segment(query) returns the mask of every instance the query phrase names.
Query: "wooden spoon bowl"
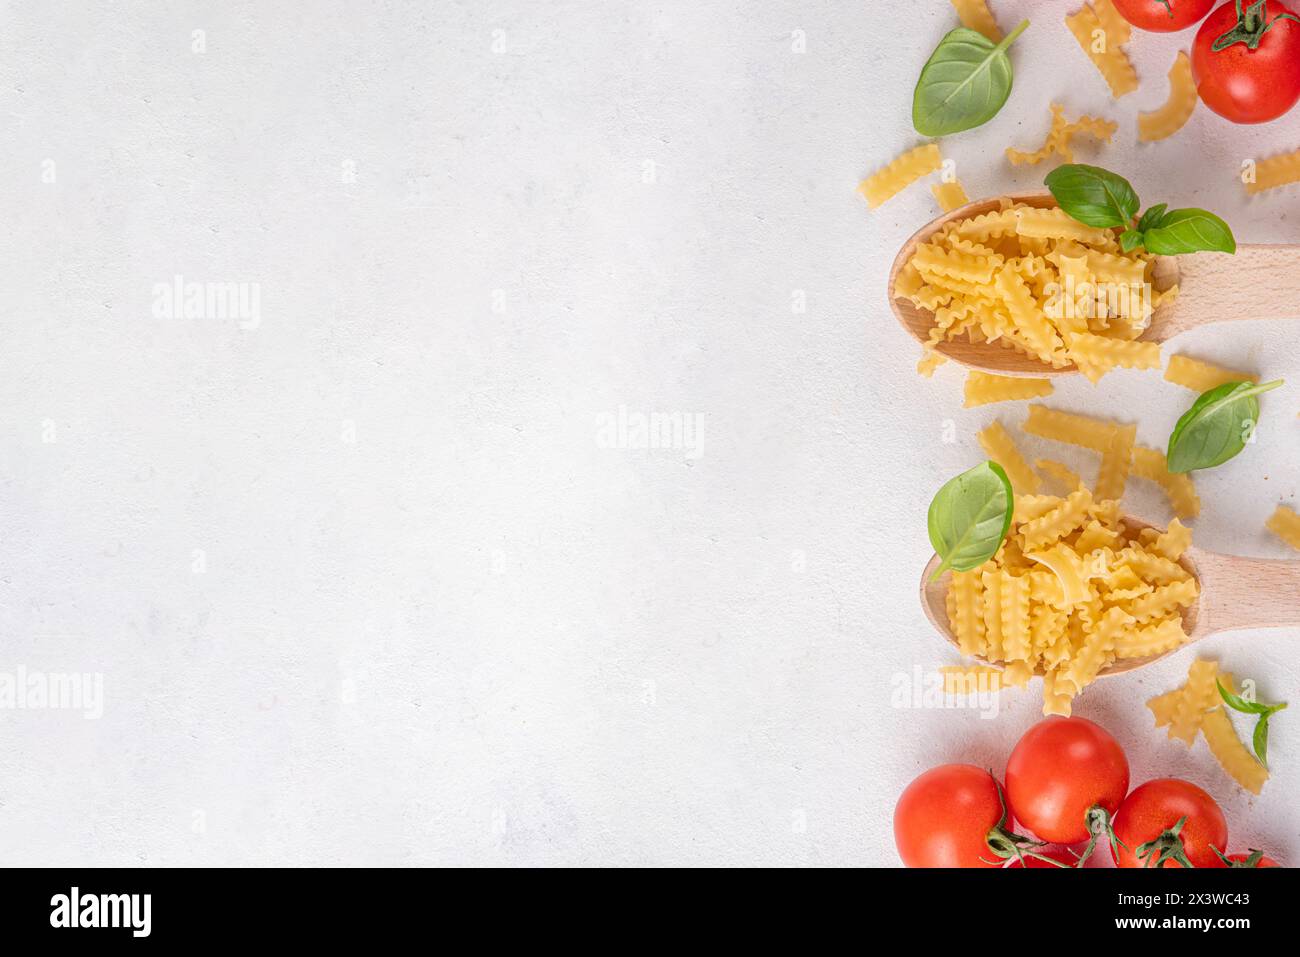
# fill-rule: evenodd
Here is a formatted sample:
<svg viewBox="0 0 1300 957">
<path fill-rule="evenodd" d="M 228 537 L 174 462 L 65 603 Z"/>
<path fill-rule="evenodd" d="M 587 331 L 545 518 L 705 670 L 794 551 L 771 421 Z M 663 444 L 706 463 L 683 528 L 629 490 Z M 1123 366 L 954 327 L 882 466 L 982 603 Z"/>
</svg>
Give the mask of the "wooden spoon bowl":
<svg viewBox="0 0 1300 957">
<path fill-rule="evenodd" d="M 1239 319 L 1300 318 L 1300 245 L 1239 245 L 1236 254 L 1204 253 L 1157 259 L 1154 279 L 1160 289 L 1177 283 L 1180 294 L 1156 310 L 1140 340 L 1162 343 L 1184 331 L 1201 325 Z M 967 204 L 928 223 L 909 238 L 898 253 L 889 276 L 888 295 L 893 312 L 905 330 L 923 345 L 935 323 L 934 314 L 894 295 L 897 276 L 919 246 L 950 222 L 999 210 L 1003 201 L 996 197 Z M 963 337 L 938 344 L 934 351 L 969 368 L 1007 376 L 1050 377 L 1078 372 L 1073 364 L 1057 369 L 1000 343 L 972 343 Z M 1045 209 L 1058 205 L 1049 193 L 1007 195 L 1006 200 Z"/>
<path fill-rule="evenodd" d="M 1300 626 L 1300 561 L 1257 559 L 1226 555 L 1193 547 L 1188 548 L 1180 562 L 1200 583 L 1200 596 L 1193 606 L 1183 611 L 1183 623 L 1188 639 L 1183 645 L 1162 654 L 1140 658 L 1118 659 L 1098 672 L 1100 677 L 1125 673 L 1149 664 L 1210 636 L 1231 630 Z M 927 565 L 921 579 L 920 594 L 921 604 L 930 623 L 955 647 L 958 643 L 948 621 L 945 598 L 951 579 L 951 572 L 934 581 L 929 580 L 941 561 L 936 554 Z M 1130 516 L 1123 516 L 1123 523 L 1133 536 L 1151 524 Z M 994 667 L 1003 666 L 976 655 L 975 660 Z"/>
</svg>

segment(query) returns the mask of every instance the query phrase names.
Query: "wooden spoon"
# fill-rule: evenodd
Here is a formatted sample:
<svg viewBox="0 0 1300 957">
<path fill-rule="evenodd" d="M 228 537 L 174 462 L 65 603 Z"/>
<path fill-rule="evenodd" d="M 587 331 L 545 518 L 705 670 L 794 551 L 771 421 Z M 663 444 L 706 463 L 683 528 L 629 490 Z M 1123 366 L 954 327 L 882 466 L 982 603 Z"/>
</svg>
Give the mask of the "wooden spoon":
<svg viewBox="0 0 1300 957">
<path fill-rule="evenodd" d="M 1300 318 L 1300 245 L 1239 245 L 1236 254 L 1202 253 L 1157 259 L 1155 281 L 1161 289 L 1177 282 L 1180 291 L 1173 301 L 1157 308 L 1140 340 L 1160 343 L 1200 325 L 1243 319 Z M 997 343 L 971 343 L 963 337 L 936 345 L 936 351 L 955 362 L 981 371 L 1008 376 L 1050 377 L 1078 371 L 1073 364 L 1058 369 Z M 920 343 L 925 343 L 936 319 L 932 313 L 893 295 L 896 278 L 919 244 L 952 220 L 969 218 L 1000 209 L 1000 199 L 994 198 L 970 203 L 942 216 L 923 227 L 903 245 L 891 269 L 888 288 L 891 307 L 903 327 Z M 1006 199 L 1046 209 L 1057 205 L 1051 194 L 1013 194 Z"/>
<path fill-rule="evenodd" d="M 1143 658 L 1118 659 L 1100 672 L 1099 677 L 1119 674 L 1144 666 L 1212 635 L 1233 630 L 1300 626 L 1300 561 L 1260 559 L 1226 555 L 1199 549 L 1193 546 L 1184 553 L 1181 564 L 1199 580 L 1201 592 L 1197 603 L 1184 611 L 1183 620 L 1188 639 L 1183 645 L 1162 654 Z M 941 561 L 936 554 L 927 565 L 922 577 L 920 592 L 921 603 L 931 624 L 953 644 L 958 645 L 948 622 L 945 598 L 952 574 L 947 572 L 936 581 L 929 580 Z M 1133 536 L 1150 524 L 1125 515 L 1123 522 Z M 981 663 L 1002 667 L 977 656 Z"/>
</svg>

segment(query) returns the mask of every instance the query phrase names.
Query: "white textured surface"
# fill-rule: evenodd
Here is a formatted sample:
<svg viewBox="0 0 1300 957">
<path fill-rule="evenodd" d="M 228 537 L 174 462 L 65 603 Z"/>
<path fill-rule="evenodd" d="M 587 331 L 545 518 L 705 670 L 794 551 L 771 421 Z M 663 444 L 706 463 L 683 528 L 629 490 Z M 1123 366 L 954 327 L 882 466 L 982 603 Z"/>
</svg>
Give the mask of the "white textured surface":
<svg viewBox="0 0 1300 957">
<path fill-rule="evenodd" d="M 918 140 L 908 123 L 913 78 L 952 18 L 948 6 L 829 2 L 307 3 L 48 4 L 6 3 L 0 48 L 0 122 L 4 128 L 0 463 L 0 666 L 104 673 L 104 718 L 57 711 L 0 711 L 0 855 L 7 864 L 892 863 L 891 805 L 914 773 L 947 759 L 999 766 L 1038 710 L 1035 692 L 1008 700 L 1001 716 L 890 708 L 891 677 L 944 659 L 916 604 L 916 578 L 928 555 L 923 511 L 938 483 L 981 458 L 972 436 L 994 413 L 1018 421 L 1016 407 L 961 411 L 958 372 L 915 378 L 916 352 L 889 315 L 883 285 L 893 250 L 935 210 L 925 185 L 868 214 L 855 181 Z M 1129 175 L 1144 198 L 1216 209 L 1246 242 L 1295 240 L 1296 191 L 1245 201 L 1234 175 L 1242 159 L 1300 145 L 1297 115 L 1263 129 L 1238 130 L 1203 111 L 1171 142 L 1138 148 L 1134 115 L 1163 101 L 1174 48 L 1192 38 L 1138 35 L 1132 49 L 1145 84 L 1117 107 L 1060 22 L 1073 3 L 994 2 L 1005 27 L 1029 10 L 1036 21 L 1016 47 L 1017 89 L 993 124 L 942 143 L 973 196 L 1034 185 L 1042 172 L 1007 168 L 999 148 L 1040 142 L 1050 99 L 1121 120 L 1116 144 L 1091 156 Z M 1190 337 L 1173 348 L 1298 381 L 1270 397 L 1260 444 L 1201 482 L 1200 544 L 1280 557 L 1261 525 L 1277 501 L 1296 498 L 1300 357 L 1286 325 L 1246 324 Z M 1227 805 L 1234 846 L 1261 845 L 1299 861 L 1300 715 L 1280 714 L 1273 730 L 1274 779 L 1257 800 L 1239 794 L 1199 745 L 1191 752 L 1155 734 L 1141 701 L 1178 681 L 1189 656 L 1089 691 L 1078 711 L 1106 723 L 1128 747 L 1136 778 L 1185 773 Z M 1063 384 L 1055 404 L 1138 419 L 1143 442 L 1159 445 L 1189 396 L 1150 373 Z M 152 317 L 152 287 L 179 274 L 191 280 L 260 283 L 261 325 Z M 619 409 L 703 414 L 702 452 L 601 448 L 596 417 Z M 1265 696 L 1298 698 L 1294 632 L 1226 636 L 1210 645 L 1236 673 L 1258 676 Z M 1164 521 L 1160 499 L 1143 490 L 1131 504 Z"/>
</svg>

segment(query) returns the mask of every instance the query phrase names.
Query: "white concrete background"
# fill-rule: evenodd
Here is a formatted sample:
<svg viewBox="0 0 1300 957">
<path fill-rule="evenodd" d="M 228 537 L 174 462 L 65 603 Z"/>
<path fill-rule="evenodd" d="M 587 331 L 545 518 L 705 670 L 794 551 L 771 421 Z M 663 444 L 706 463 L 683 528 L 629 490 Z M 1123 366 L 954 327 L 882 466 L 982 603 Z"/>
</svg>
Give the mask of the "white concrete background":
<svg viewBox="0 0 1300 957">
<path fill-rule="evenodd" d="M 946 3 L 812 2 L 211 2 L 55 4 L 10 0 L 0 16 L 0 122 L 3 126 L 0 361 L 0 670 L 102 671 L 106 711 L 97 722 L 68 711 L 0 711 L 0 860 L 8 864 L 896 864 L 889 819 L 898 792 L 919 770 L 953 759 L 997 767 L 1038 712 L 1037 689 L 1007 700 L 1000 716 L 891 708 L 893 677 L 949 660 L 916 605 L 916 579 L 928 556 L 923 510 L 941 481 L 981 459 L 973 433 L 995 415 L 1018 422 L 1017 406 L 963 411 L 958 370 L 918 380 L 915 349 L 890 318 L 883 284 L 895 248 L 936 210 L 923 184 L 873 214 L 853 192 L 858 179 L 919 140 L 909 125 L 911 87 L 924 59 L 954 19 Z M 1242 159 L 1300 146 L 1300 113 L 1262 129 L 1237 129 L 1203 111 L 1171 142 L 1137 147 L 1135 113 L 1163 102 L 1173 51 L 1193 36 L 1135 38 L 1142 89 L 1117 106 L 1060 21 L 1077 2 L 993 2 L 1003 25 L 1035 20 L 1015 49 L 1016 91 L 995 122 L 942 143 L 973 196 L 1033 186 L 1043 171 L 1009 169 L 1000 148 L 1041 142 L 1051 99 L 1121 121 L 1114 145 L 1080 153 L 1128 174 L 1146 201 L 1206 206 L 1228 217 L 1242 241 L 1295 241 L 1298 190 L 1246 201 L 1235 175 Z M 1262 439 L 1241 458 L 1202 479 L 1201 545 L 1281 557 L 1261 524 L 1277 502 L 1296 499 L 1300 357 L 1288 325 L 1249 322 L 1188 337 L 1173 348 L 1297 383 L 1269 397 Z M 1189 656 L 1089 691 L 1078 711 L 1108 725 L 1127 746 L 1136 778 L 1186 774 L 1226 805 L 1234 844 L 1300 860 L 1300 714 L 1280 714 L 1273 732 L 1274 779 L 1256 800 L 1223 778 L 1201 743 L 1190 752 L 1155 733 L 1141 702 L 1178 682 Z M 1055 405 L 1139 420 L 1141 441 L 1158 446 L 1190 397 L 1149 372 L 1062 384 Z M 152 317 L 153 284 L 186 280 L 260 283 L 261 323 Z M 703 415 L 703 452 L 600 448 L 596 417 L 619 408 Z M 1300 702 L 1293 632 L 1224 635 L 1206 648 L 1271 696 Z M 1169 514 L 1151 490 L 1136 489 L 1129 506 L 1162 522 Z"/>
</svg>

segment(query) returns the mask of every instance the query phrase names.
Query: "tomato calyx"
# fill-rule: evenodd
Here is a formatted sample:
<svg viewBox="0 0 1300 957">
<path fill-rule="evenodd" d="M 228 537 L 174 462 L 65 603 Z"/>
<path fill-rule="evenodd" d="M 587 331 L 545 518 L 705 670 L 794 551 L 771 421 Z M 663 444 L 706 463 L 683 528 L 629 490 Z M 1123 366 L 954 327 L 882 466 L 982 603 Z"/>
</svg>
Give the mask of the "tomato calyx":
<svg viewBox="0 0 1300 957">
<path fill-rule="evenodd" d="M 1074 866 L 1081 868 L 1095 850 L 1099 840 L 1103 835 L 1110 844 L 1112 848 L 1117 845 L 1128 851 L 1127 845 L 1119 839 L 1114 830 L 1111 814 L 1101 805 L 1095 805 L 1086 812 L 1085 816 L 1089 837 L 1087 844 Z"/>
<path fill-rule="evenodd" d="M 1054 866 L 1065 868 L 1069 866 L 1035 850 L 1046 844 L 1016 833 L 1008 827 L 1008 810 L 1002 786 L 994 778 L 1001 809 L 1001 815 L 997 824 L 989 830 L 986 836 L 986 844 L 998 860 L 992 861 L 981 858 L 987 863 L 994 864 L 1014 859 L 1024 866 L 1026 857 L 1046 862 Z"/>
<path fill-rule="evenodd" d="M 1139 846 L 1135 852 L 1138 859 L 1144 862 L 1144 867 L 1163 867 L 1167 861 L 1174 861 L 1184 868 L 1190 869 L 1195 868 L 1187 856 L 1184 844 L 1179 835 L 1188 818 L 1184 815 L 1174 826 L 1166 830 L 1154 839 Z"/>
<path fill-rule="evenodd" d="M 1214 52 L 1220 51 L 1236 43 L 1245 43 L 1250 50 L 1256 50 L 1267 32 L 1281 20 L 1290 20 L 1300 23 L 1300 18 L 1288 12 L 1280 13 L 1271 20 L 1267 19 L 1265 8 L 1267 0 L 1258 0 L 1243 10 L 1242 0 L 1236 0 L 1237 21 L 1233 27 L 1215 40 L 1211 48 Z"/>
<path fill-rule="evenodd" d="M 1168 10 L 1168 15 L 1171 20 L 1174 19 L 1175 15 L 1171 5 L 1170 0 L 1156 0 Z"/>
<path fill-rule="evenodd" d="M 1264 855 L 1262 851 L 1257 849 L 1250 849 L 1249 856 L 1244 859 L 1239 861 L 1233 860 L 1224 854 L 1216 847 L 1211 846 L 1215 853 L 1227 868 L 1259 868 L 1262 859 Z"/>
</svg>

